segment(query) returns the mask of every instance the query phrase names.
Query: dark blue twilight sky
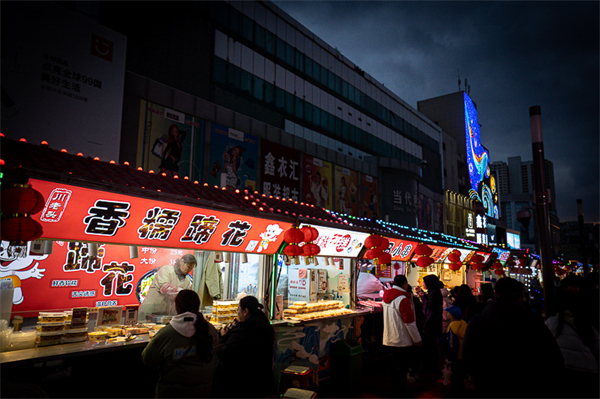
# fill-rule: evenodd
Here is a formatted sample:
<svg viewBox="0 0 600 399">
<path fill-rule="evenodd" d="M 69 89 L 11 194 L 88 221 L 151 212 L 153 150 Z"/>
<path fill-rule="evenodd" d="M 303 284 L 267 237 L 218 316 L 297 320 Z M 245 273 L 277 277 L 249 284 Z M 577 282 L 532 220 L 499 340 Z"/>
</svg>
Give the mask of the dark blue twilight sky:
<svg viewBox="0 0 600 399">
<path fill-rule="evenodd" d="M 554 164 L 558 214 L 561 221 L 577 220 L 577 199 L 583 200 L 585 222 L 599 222 L 600 125 L 599 40 L 600 3 L 596 1 L 502 1 L 455 2 L 451 1 L 274 1 L 280 8 L 391 90 L 415 109 L 418 101 L 458 91 L 458 73 L 463 84 L 467 77 L 471 97 L 477 104 L 482 143 L 490 152 L 491 162 L 505 161 L 512 156 L 520 156 L 523 161 L 532 160 L 529 106 L 541 105 L 545 157 Z"/>
</svg>

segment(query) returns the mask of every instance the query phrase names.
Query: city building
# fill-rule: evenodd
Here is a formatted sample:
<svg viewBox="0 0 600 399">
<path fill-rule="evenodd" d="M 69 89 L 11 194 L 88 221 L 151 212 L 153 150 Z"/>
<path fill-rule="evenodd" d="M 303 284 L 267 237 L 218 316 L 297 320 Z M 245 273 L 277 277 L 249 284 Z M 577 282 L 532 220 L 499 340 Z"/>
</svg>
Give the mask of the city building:
<svg viewBox="0 0 600 399">
<path fill-rule="evenodd" d="M 130 2 L 135 17 L 124 17 L 122 2 L 10 2 L 3 5 L 3 12 L 12 15 L 3 28 L 3 91 L 3 129 L 8 138 L 28 137 L 31 142 L 49 141 L 49 146 L 134 165 L 141 168 L 232 189 L 248 188 L 269 195 L 284 197 L 358 217 L 375 217 L 411 227 L 442 232 L 445 179 L 460 192 L 470 186 L 465 177 L 464 142 L 444 135 L 442 125 L 433 122 L 271 2 L 256 1 Z M 446 168 L 445 155 L 453 160 L 457 148 L 461 159 Z"/>
<path fill-rule="evenodd" d="M 501 223 L 507 228 L 521 232 L 521 243 L 523 247 L 535 251 L 540 247 L 536 242 L 535 225 L 534 191 L 535 187 L 533 161 L 522 161 L 520 156 L 508 157 L 508 162 L 496 161 L 491 164 L 491 170 L 496 176 L 497 185 L 500 195 Z M 553 249 L 556 254 L 560 251 L 561 240 L 560 225 L 556 209 L 556 195 L 554 178 L 553 165 L 551 161 L 545 160 L 545 183 L 550 192 L 550 201 L 548 205 Z"/>
</svg>

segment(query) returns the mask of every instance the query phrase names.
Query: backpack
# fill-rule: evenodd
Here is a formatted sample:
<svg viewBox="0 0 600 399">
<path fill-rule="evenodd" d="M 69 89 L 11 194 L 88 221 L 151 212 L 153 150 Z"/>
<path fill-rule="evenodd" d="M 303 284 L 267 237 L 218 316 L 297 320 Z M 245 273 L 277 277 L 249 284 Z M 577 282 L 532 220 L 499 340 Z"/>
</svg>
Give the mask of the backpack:
<svg viewBox="0 0 600 399">
<path fill-rule="evenodd" d="M 446 357 L 448 361 L 452 362 L 458 359 L 459 349 L 459 343 L 460 345 L 459 337 L 454 333 L 452 329 L 448 329 L 450 330 L 442 335 L 442 345 L 443 353 Z"/>
</svg>

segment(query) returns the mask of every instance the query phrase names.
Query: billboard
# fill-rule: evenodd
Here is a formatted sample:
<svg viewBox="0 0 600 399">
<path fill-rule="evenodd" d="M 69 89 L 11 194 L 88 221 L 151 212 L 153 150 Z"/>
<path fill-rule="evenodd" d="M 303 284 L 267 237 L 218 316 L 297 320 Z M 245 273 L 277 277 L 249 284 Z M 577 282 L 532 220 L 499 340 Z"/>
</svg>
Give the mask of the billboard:
<svg viewBox="0 0 600 399">
<path fill-rule="evenodd" d="M 339 213 L 355 216 L 359 216 L 359 202 L 358 198 L 359 194 L 358 189 L 359 184 L 358 179 L 358 172 L 336 165 L 334 167 L 334 175 L 335 181 L 334 210 Z"/>
<path fill-rule="evenodd" d="M 374 218 L 375 219 L 379 218 L 379 203 L 378 199 L 379 195 L 378 179 L 375 177 L 361 173 L 360 176 L 360 185 L 359 185 L 361 193 L 360 197 L 361 199 L 361 211 L 362 217 Z"/>
<path fill-rule="evenodd" d="M 303 156 L 302 197 L 301 202 L 313 205 L 320 208 L 333 209 L 332 192 L 332 179 L 333 171 L 331 163 L 323 160 L 306 155 Z"/>
<path fill-rule="evenodd" d="M 212 123 L 211 128 L 210 155 L 209 172 L 208 183 L 212 186 L 226 187 L 229 189 L 242 189 L 247 188 L 252 191 L 256 190 L 259 139 L 252 135 L 220 125 Z"/>
<path fill-rule="evenodd" d="M 152 170 L 159 173 L 163 172 L 170 176 L 177 175 L 182 178 L 186 176 L 193 180 L 202 181 L 202 173 L 204 138 L 204 123 L 201 119 L 141 99 L 137 153 L 138 166 L 142 166 L 143 170 Z"/>
<path fill-rule="evenodd" d="M 62 184 L 31 179 L 32 186 L 42 194 L 47 201 L 43 211 L 31 217 L 41 222 L 43 229 L 43 238 L 56 240 L 110 243 L 143 246 L 272 254 L 278 250 L 283 240 L 283 232 L 292 225 L 287 222 L 273 222 L 266 219 L 159 201 Z"/>
<path fill-rule="evenodd" d="M 495 219 L 499 219 L 498 198 L 498 194 L 494 176 L 491 174 L 489 164 L 489 153 L 483 146 L 481 142 L 479 125 L 477 117 L 477 111 L 473 102 L 468 95 L 464 92 L 465 122 L 466 146 L 467 161 L 471 186 L 469 193 L 469 197 L 482 203 L 486 215 Z"/>
<path fill-rule="evenodd" d="M 105 244 L 99 246 L 97 256 L 91 256 L 86 243 L 74 241 L 55 241 L 51 254 L 35 255 L 27 251 L 26 256 L 15 256 L 8 242 L 3 241 L 0 256 L 2 263 L 0 270 L 0 278 L 12 278 L 14 287 L 12 313 L 26 317 L 35 317 L 39 311 L 57 311 L 68 310 L 77 307 L 117 306 L 131 304 L 138 304 L 145 298 L 150 282 L 159 267 L 172 264 L 186 254 L 194 254 L 193 250 L 139 247 L 139 258 L 131 259 L 128 246 Z"/>
<path fill-rule="evenodd" d="M 103 161 L 118 160 L 119 156 L 127 38 L 123 35 L 104 26 L 81 14 L 50 2 L 4 2 L 2 6 L 2 110 L 1 115 L 2 131 L 7 137 L 18 140 L 23 137 L 37 145 L 46 140 L 51 148 L 65 149 L 70 153 L 82 153 L 86 156 L 98 157 Z"/>
<path fill-rule="evenodd" d="M 301 157 L 301 152 L 285 146 L 266 140 L 261 140 L 261 159 L 260 176 L 261 192 L 266 195 L 300 201 Z"/>
</svg>

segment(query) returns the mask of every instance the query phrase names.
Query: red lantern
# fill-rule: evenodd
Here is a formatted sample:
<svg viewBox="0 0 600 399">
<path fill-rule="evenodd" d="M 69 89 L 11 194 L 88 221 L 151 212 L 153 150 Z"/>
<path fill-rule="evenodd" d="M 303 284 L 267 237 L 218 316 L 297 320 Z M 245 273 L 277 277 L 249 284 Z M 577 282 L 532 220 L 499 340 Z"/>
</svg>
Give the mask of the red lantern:
<svg viewBox="0 0 600 399">
<path fill-rule="evenodd" d="M 401 267 L 401 265 L 397 262 L 395 263 L 394 263 L 393 267 L 395 270 L 399 270 Z"/>
<path fill-rule="evenodd" d="M 385 251 L 382 255 L 377 258 L 378 264 L 382 265 L 386 265 L 391 263 L 392 262 L 392 258 L 390 254 L 386 252 Z"/>
<path fill-rule="evenodd" d="M 498 270 L 503 268 L 502 263 L 500 261 L 496 261 L 492 266 L 492 269 L 494 269 Z"/>
<path fill-rule="evenodd" d="M 421 256 L 428 256 L 434 251 L 424 243 L 420 243 L 416 246 L 415 253 L 416 255 Z"/>
<path fill-rule="evenodd" d="M 289 229 L 284 233 L 284 239 L 287 243 L 292 244 L 298 244 L 302 242 L 303 242 L 304 236 L 303 232 L 299 229 L 295 227 L 293 227 Z"/>
<path fill-rule="evenodd" d="M 370 259 L 375 259 L 381 257 L 384 252 L 379 248 L 373 248 L 369 250 L 368 250 L 365 255 L 365 258 Z"/>
<path fill-rule="evenodd" d="M 476 254 L 472 256 L 470 262 L 472 263 L 470 264 L 478 263 L 482 263 L 484 259 L 484 257 L 480 255 Z"/>
<path fill-rule="evenodd" d="M 315 240 L 318 236 L 319 234 L 317 229 L 311 226 L 303 226 L 301 230 L 304 236 L 304 241 L 307 242 L 311 242 Z"/>
<path fill-rule="evenodd" d="M 421 256 L 423 257 L 419 257 L 417 261 L 417 265 L 420 267 L 426 267 L 430 265 L 434 262 L 434 259 L 430 257 L 426 256 Z"/>
<path fill-rule="evenodd" d="M 42 194 L 27 184 L 14 184 L 13 186 L 2 191 L 0 195 L 0 199 L 1 209 L 3 214 L 35 214 L 40 212 L 45 206 L 45 200 Z"/>
<path fill-rule="evenodd" d="M 387 238 L 383 237 L 381 237 L 381 243 L 377 247 L 384 251 L 388 249 L 389 247 L 389 241 Z"/>
<path fill-rule="evenodd" d="M 380 236 L 375 234 L 370 234 L 365 240 L 364 244 L 367 248 L 371 249 L 375 248 L 379 248 L 382 243 L 382 238 L 384 238 Z"/>
<path fill-rule="evenodd" d="M 453 271 L 459 271 L 462 266 L 462 262 L 458 261 L 459 262 L 453 262 L 448 265 L 449 269 Z"/>
<path fill-rule="evenodd" d="M 495 270 L 494 273 L 499 276 L 501 275 L 504 276 L 504 270 L 500 269 L 499 270 Z"/>
<path fill-rule="evenodd" d="M 0 235 L 2 240 L 18 243 L 35 240 L 41 237 L 43 233 L 43 229 L 40 223 L 27 216 L 18 216 L 16 217 L 9 217 L 2 220 L 0 224 Z"/>
<path fill-rule="evenodd" d="M 314 256 L 320 253 L 320 247 L 317 245 L 313 243 L 307 243 L 309 244 L 305 244 L 302 248 L 302 251 L 304 256 Z"/>
<path fill-rule="evenodd" d="M 473 270 L 479 270 L 483 269 L 484 265 L 483 263 L 478 262 L 476 263 L 471 263 L 471 268 L 472 266 Z"/>
<path fill-rule="evenodd" d="M 460 254 L 455 253 L 458 251 L 452 251 L 448 256 L 448 260 L 453 263 L 456 262 L 460 261 Z"/>
</svg>

